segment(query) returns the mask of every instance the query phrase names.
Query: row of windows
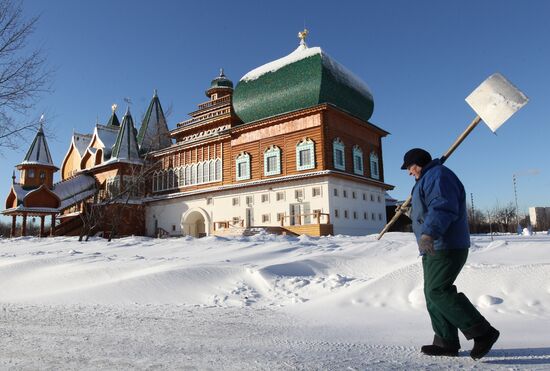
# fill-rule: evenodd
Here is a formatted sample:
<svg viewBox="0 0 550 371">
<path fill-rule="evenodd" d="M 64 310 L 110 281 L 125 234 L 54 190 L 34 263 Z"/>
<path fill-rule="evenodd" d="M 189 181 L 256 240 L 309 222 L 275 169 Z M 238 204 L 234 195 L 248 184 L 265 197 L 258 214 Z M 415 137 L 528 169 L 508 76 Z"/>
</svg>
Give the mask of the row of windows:
<svg viewBox="0 0 550 371">
<path fill-rule="evenodd" d="M 301 201 L 304 197 L 304 190 L 300 189 L 295 190 L 293 195 L 295 200 Z M 313 187 L 311 190 L 311 197 L 320 197 L 322 193 L 321 187 Z M 275 193 L 275 201 L 284 201 L 286 198 L 286 193 L 283 191 Z M 270 194 L 266 193 L 260 195 L 260 199 L 261 203 L 269 203 L 271 199 Z M 254 204 L 254 195 L 250 195 L 245 197 L 246 205 L 250 205 Z M 240 197 L 232 197 L 232 205 L 236 206 L 240 205 Z M 212 204 L 212 200 L 209 203 L 207 199 L 207 204 Z"/>
<path fill-rule="evenodd" d="M 296 167 L 298 171 L 306 170 L 315 168 L 315 146 L 313 141 L 309 138 L 305 138 L 296 145 Z M 277 175 L 281 173 L 281 149 L 277 146 L 273 145 L 264 150 L 264 175 L 267 176 Z M 236 178 L 238 181 L 251 179 L 251 168 L 250 153 L 242 152 L 236 159 Z"/>
<path fill-rule="evenodd" d="M 339 137 L 333 140 L 333 154 L 334 168 L 345 171 L 346 169 L 345 146 L 343 142 Z M 357 145 L 352 147 L 353 165 L 353 172 L 358 175 L 364 175 L 364 161 L 363 150 Z M 369 155 L 370 171 L 371 177 L 375 179 L 380 179 L 379 166 L 379 159 L 377 154 L 373 151 Z"/>
<path fill-rule="evenodd" d="M 376 220 L 377 218 L 381 221 L 383 217 L 382 213 L 371 213 L 370 218 L 370 220 Z M 347 219 L 349 219 L 350 215 L 349 211 L 347 210 L 343 210 L 343 217 Z M 357 220 L 358 218 L 359 220 L 359 214 L 356 210 L 352 212 L 353 219 Z M 340 218 L 340 213 L 338 209 L 334 209 L 334 215 L 336 218 Z M 363 219 L 365 220 L 369 220 L 369 217 L 368 212 L 363 212 Z"/>
<path fill-rule="evenodd" d="M 382 213 L 370 213 L 370 220 L 377 220 L 382 221 L 383 217 Z M 261 215 L 261 219 L 262 223 L 266 223 L 271 222 L 271 214 L 267 213 Z M 285 213 L 276 213 L 276 221 L 279 222 L 285 217 Z M 351 216 L 357 221 L 360 217 L 360 213 L 356 211 L 352 211 Z M 343 210 L 343 218 L 350 219 L 350 214 L 348 210 Z M 362 216 L 364 220 L 369 220 L 369 213 L 363 211 Z M 338 209 L 334 209 L 334 214 L 336 218 L 340 218 L 340 213 Z M 233 220 L 238 221 L 241 219 L 237 217 L 234 217 Z M 314 213 L 318 211 L 320 212 L 320 210 L 314 210 Z"/>
<path fill-rule="evenodd" d="M 153 174 L 153 182 L 152 187 L 154 192 L 172 189 L 185 186 L 222 181 L 222 162 L 220 158 L 211 160 L 200 162 L 194 164 L 156 171 Z"/>
<path fill-rule="evenodd" d="M 340 196 L 340 193 L 344 198 L 348 198 L 349 193 L 345 188 L 341 193 L 340 192 L 338 188 L 334 188 L 333 190 L 333 194 L 336 198 Z M 357 199 L 357 194 L 355 191 L 351 191 L 351 198 L 353 199 Z M 362 199 L 363 201 L 367 201 L 367 193 L 362 193 Z M 382 202 L 382 197 L 379 195 L 376 196 L 376 201 L 380 203 Z M 374 194 L 370 194 L 370 201 L 373 202 L 375 201 L 375 197 Z"/>
</svg>

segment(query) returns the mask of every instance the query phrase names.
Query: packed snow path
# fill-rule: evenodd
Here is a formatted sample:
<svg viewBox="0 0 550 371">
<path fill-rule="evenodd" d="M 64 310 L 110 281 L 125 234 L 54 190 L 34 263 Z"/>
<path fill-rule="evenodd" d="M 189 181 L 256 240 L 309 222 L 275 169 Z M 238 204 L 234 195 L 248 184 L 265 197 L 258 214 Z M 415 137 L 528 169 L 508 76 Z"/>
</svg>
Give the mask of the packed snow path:
<svg viewBox="0 0 550 371">
<path fill-rule="evenodd" d="M 3 305 L 0 338 L 0 369 L 93 369 L 256 370 L 318 370 L 457 369 L 547 369 L 550 365 L 550 348 L 534 349 L 498 349 L 480 362 L 472 361 L 464 351 L 461 358 L 433 358 L 420 355 L 416 347 L 368 343 L 369 333 L 364 334 L 364 341 L 348 341 L 335 339 L 329 328 L 306 326 L 279 312 L 269 309 L 255 309 L 183 307 L 174 305 L 134 306 L 31 306 Z"/>
<path fill-rule="evenodd" d="M 158 240 L 134 237 L 108 242 L 99 239 L 80 244 L 73 238 L 0 240 L 0 369 L 136 369 L 265 370 L 480 369 L 550 369 L 550 236 L 501 236 L 492 241 L 488 236 L 474 236 L 470 257 L 456 284 L 503 334 L 492 352 L 477 363 L 467 356 L 472 344 L 463 338 L 460 358 L 433 358 L 420 355 L 418 347 L 431 341 L 432 334 L 422 295 L 421 266 L 411 234 L 391 233 L 378 242 L 373 236 L 359 237 L 296 238 L 265 235 L 242 238 L 218 238 Z"/>
</svg>

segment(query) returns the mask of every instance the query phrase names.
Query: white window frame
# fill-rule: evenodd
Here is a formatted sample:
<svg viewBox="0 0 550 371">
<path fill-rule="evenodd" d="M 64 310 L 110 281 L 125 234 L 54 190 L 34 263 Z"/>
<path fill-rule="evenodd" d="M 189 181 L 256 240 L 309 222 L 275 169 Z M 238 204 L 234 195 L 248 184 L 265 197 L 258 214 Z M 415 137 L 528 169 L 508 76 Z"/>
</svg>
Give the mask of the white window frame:
<svg viewBox="0 0 550 371">
<path fill-rule="evenodd" d="M 370 162 L 371 178 L 376 179 L 380 179 L 379 159 L 377 154 L 375 152 L 371 152 L 370 157 Z"/>
<path fill-rule="evenodd" d="M 334 168 L 336 169 L 345 171 L 345 146 L 341 139 L 337 138 L 333 140 L 333 156 Z M 340 150 L 342 154 L 342 162 L 341 164 L 337 162 L 338 157 L 337 154 Z"/>
<path fill-rule="evenodd" d="M 312 187 L 312 197 L 321 197 L 322 195 L 322 188 L 320 187 Z M 316 191 L 318 192 L 316 195 Z"/>
<path fill-rule="evenodd" d="M 247 152 L 242 152 L 237 156 L 236 161 L 236 180 L 239 181 L 246 180 L 250 179 L 250 156 Z M 244 164 L 244 170 L 242 174 L 239 174 L 239 167 L 242 165 L 240 164 Z"/>
<path fill-rule="evenodd" d="M 297 144 L 296 149 L 296 166 L 298 171 L 313 169 L 315 168 L 315 149 L 314 142 L 309 138 L 305 138 Z M 310 162 L 301 164 L 300 153 L 303 151 L 309 151 L 309 156 Z"/>
<path fill-rule="evenodd" d="M 363 175 L 364 173 L 364 169 L 363 152 L 361 148 L 357 145 L 356 144 L 353 148 L 353 157 L 354 173 L 358 175 Z"/>
<path fill-rule="evenodd" d="M 245 201 L 247 206 L 252 206 L 254 203 L 254 197 L 252 195 L 248 195 L 247 197 L 246 195 Z"/>
<path fill-rule="evenodd" d="M 275 146 L 272 145 L 264 151 L 264 174 L 265 176 L 269 176 L 276 175 L 281 173 L 281 151 L 279 147 Z M 272 157 L 275 157 L 275 168 L 271 170 L 268 171 L 268 159 Z"/>
</svg>

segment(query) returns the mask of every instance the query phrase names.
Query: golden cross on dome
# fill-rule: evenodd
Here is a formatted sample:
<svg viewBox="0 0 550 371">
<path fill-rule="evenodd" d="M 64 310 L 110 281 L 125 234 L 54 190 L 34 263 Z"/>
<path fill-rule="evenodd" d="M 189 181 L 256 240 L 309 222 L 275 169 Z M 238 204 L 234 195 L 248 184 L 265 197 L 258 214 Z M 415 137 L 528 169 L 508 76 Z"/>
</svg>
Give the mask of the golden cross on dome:
<svg viewBox="0 0 550 371">
<path fill-rule="evenodd" d="M 301 46 L 303 44 L 305 44 L 305 40 L 309 32 L 305 27 L 304 30 L 300 32 L 298 32 L 298 37 L 301 41 L 300 42 Z"/>
</svg>

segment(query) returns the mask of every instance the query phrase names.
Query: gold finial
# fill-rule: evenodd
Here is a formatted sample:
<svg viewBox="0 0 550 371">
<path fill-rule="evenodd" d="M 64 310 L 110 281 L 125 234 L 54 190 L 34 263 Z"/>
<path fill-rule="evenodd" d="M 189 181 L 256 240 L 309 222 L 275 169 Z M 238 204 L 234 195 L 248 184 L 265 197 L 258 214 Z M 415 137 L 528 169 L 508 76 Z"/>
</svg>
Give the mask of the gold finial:
<svg viewBox="0 0 550 371">
<path fill-rule="evenodd" d="M 305 39 L 306 39 L 309 32 L 305 27 L 304 30 L 298 33 L 298 37 L 300 40 L 300 45 L 305 45 Z"/>
<path fill-rule="evenodd" d="M 111 108 L 112 108 L 112 111 L 114 114 L 118 106 L 116 105 L 118 104 L 113 104 Z"/>
</svg>

